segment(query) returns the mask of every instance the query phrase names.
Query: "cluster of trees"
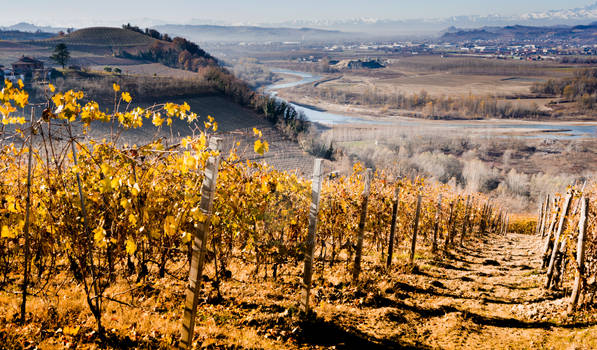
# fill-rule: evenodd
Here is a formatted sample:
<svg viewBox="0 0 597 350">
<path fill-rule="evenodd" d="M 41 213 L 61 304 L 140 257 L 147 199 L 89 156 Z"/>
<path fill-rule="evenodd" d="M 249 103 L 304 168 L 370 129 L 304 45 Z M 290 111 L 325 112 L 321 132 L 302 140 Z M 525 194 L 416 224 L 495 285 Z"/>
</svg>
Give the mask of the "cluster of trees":
<svg viewBox="0 0 597 350">
<path fill-rule="evenodd" d="M 500 101 L 496 98 L 491 96 L 476 96 L 471 94 L 467 96 L 453 97 L 447 96 L 433 97 L 423 90 L 419 93 L 408 95 L 401 93 L 387 93 L 374 90 L 370 90 L 363 92 L 348 92 L 331 88 L 311 89 L 307 92 L 313 94 L 322 99 L 330 100 L 336 103 L 375 106 L 383 106 L 388 109 L 416 110 L 428 117 L 469 118 L 484 118 L 488 117 L 509 119 L 522 118 L 535 118 L 545 114 L 536 106 L 525 106 L 515 103 Z"/>
<path fill-rule="evenodd" d="M 576 56 L 566 56 L 559 58 L 558 61 L 565 64 L 596 64 L 597 62 L 597 57 L 589 56 L 590 57 Z"/>
<path fill-rule="evenodd" d="M 148 28 L 143 30 L 136 26 L 127 24 L 122 26 L 123 29 L 134 31 L 151 37 L 158 40 L 168 42 L 166 43 L 157 41 L 153 43 L 149 49 L 133 53 L 125 51 L 121 52 L 119 56 L 127 58 L 148 60 L 156 62 L 162 63 L 168 66 L 193 71 L 199 70 L 199 68 L 212 65 L 218 65 L 217 60 L 198 46 L 198 45 L 181 37 L 170 38 L 167 34 L 163 34 L 156 30 Z"/>
<path fill-rule="evenodd" d="M 538 75 L 544 67 L 544 65 L 540 66 L 533 62 L 476 58 L 448 57 L 438 58 L 437 59 L 421 60 L 415 59 L 411 60 L 405 59 L 398 61 L 395 65 L 401 67 L 419 70 L 424 70 L 436 72 L 451 72 L 459 74 L 482 75 L 507 75 L 530 76 Z"/>
<path fill-rule="evenodd" d="M 197 45 L 181 37 L 176 37 L 169 43 L 165 43 L 157 41 L 152 44 L 148 49 L 139 51 L 135 53 L 130 53 L 126 51 L 122 51 L 118 56 L 126 58 L 147 60 L 161 63 L 168 66 L 196 72 L 202 67 L 211 66 L 218 66 L 217 60 L 203 50 Z"/>
<path fill-rule="evenodd" d="M 551 79 L 543 83 L 535 84 L 532 89 L 533 92 L 559 96 L 571 101 L 576 101 L 582 109 L 591 110 L 597 101 L 597 68 L 590 69 L 578 70 L 571 78 L 559 79 Z"/>
<path fill-rule="evenodd" d="M 233 65 L 232 69 L 235 75 L 248 83 L 252 86 L 256 88 L 267 85 L 272 84 L 276 76 L 270 70 L 259 64 L 257 60 L 253 58 L 241 58 Z"/>
<path fill-rule="evenodd" d="M 158 62 L 170 67 L 196 72 L 210 88 L 222 93 L 241 105 L 250 108 L 263 115 L 271 122 L 279 125 L 288 136 L 295 139 L 302 133 L 308 130 L 309 124 L 303 114 L 296 111 L 292 106 L 282 102 L 275 98 L 258 94 L 244 81 L 238 78 L 231 72 L 220 65 L 218 60 L 202 49 L 196 44 L 184 38 L 174 37 L 169 43 L 165 43 L 157 41 L 147 50 L 134 53 L 123 51 L 119 56 L 127 58 L 140 59 Z M 146 29 L 146 34 L 159 39 L 165 36 L 160 33 L 150 29 Z M 125 29 L 142 32 L 140 28 L 127 24 L 122 27 Z"/>
<path fill-rule="evenodd" d="M 166 33 L 162 34 L 158 31 L 150 28 L 146 28 L 143 31 L 140 27 L 131 25 L 132 24 L 128 23 L 122 26 L 123 29 L 129 30 L 142 34 L 149 36 L 158 40 L 169 41 L 167 42 L 172 42 L 173 39 L 167 34 Z"/>
<path fill-rule="evenodd" d="M 358 159 L 369 167 L 395 169 L 405 175 L 414 177 L 419 175 L 462 190 L 485 193 L 523 212 L 536 209 L 535 201 L 546 189 L 563 190 L 571 183 L 584 180 L 584 174 L 590 173 L 589 164 L 576 165 L 563 167 L 551 159 L 585 157 L 590 150 L 583 141 L 554 141 L 560 153 L 535 164 L 531 161 L 546 150 L 541 145 L 544 141 L 518 138 L 474 136 L 467 131 L 446 133 L 442 133 L 435 129 L 417 128 L 405 129 L 401 127 L 371 128 L 356 128 L 347 126 L 325 131 L 321 134 L 321 140 L 341 146 L 343 154 L 350 158 Z"/>
</svg>

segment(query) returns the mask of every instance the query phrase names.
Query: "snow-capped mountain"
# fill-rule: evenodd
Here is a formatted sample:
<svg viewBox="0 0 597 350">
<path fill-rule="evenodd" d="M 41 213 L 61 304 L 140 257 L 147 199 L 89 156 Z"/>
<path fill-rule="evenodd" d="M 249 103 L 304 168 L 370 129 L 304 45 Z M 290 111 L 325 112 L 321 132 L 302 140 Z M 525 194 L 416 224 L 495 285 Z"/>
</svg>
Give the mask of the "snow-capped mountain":
<svg viewBox="0 0 597 350">
<path fill-rule="evenodd" d="M 597 2 L 581 8 L 552 10 L 541 12 L 532 12 L 516 16 L 508 16 L 496 14 L 484 15 L 466 15 L 441 18 L 411 19 L 401 20 L 366 18 L 360 18 L 336 20 L 296 20 L 279 23 L 261 23 L 262 26 L 307 27 L 326 29 L 332 29 L 353 32 L 363 32 L 377 34 L 395 35 L 399 34 L 410 35 L 417 34 L 430 35 L 439 33 L 449 27 L 466 28 L 473 28 L 491 26 L 525 25 L 534 26 L 573 25 L 587 24 L 597 20 Z"/>
<path fill-rule="evenodd" d="M 384 37 L 386 36 L 395 38 L 400 37 L 411 38 L 416 36 L 435 37 L 442 35 L 449 28 L 469 29 L 483 27 L 498 27 L 518 25 L 535 26 L 556 26 L 560 25 L 571 26 L 588 24 L 597 21 L 597 2 L 580 8 L 552 10 L 540 12 L 534 12 L 513 16 L 509 16 L 497 14 L 483 15 L 464 15 L 439 18 L 407 19 L 400 20 L 372 18 L 368 17 L 334 20 L 336 19 L 298 19 L 282 22 L 261 23 L 257 21 L 249 21 L 240 23 L 206 18 L 195 18 L 177 23 L 173 23 L 150 18 L 142 18 L 106 21 L 100 20 L 86 22 L 86 26 L 91 25 L 107 25 L 118 26 L 123 23 L 129 23 L 143 27 L 152 27 L 169 24 L 235 26 L 233 27 L 244 26 L 274 28 L 307 28 L 331 30 L 354 33 L 360 33 L 366 36 Z M 32 32 L 39 30 L 47 32 L 56 32 L 65 28 L 35 26 L 28 23 L 20 23 L 15 25 L 0 28 L 6 30 L 18 30 Z M 79 28 L 78 22 L 71 25 Z"/>
<path fill-rule="evenodd" d="M 543 12 L 535 12 L 524 14 L 519 18 L 526 20 L 592 20 L 597 19 L 597 2 L 582 8 L 568 9 L 554 10 Z"/>
</svg>

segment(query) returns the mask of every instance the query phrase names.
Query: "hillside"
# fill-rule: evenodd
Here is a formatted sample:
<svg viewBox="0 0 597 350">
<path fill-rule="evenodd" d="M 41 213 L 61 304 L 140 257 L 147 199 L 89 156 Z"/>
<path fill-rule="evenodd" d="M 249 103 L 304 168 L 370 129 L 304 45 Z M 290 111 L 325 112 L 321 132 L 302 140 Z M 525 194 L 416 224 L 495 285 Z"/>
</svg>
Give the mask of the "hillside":
<svg viewBox="0 0 597 350">
<path fill-rule="evenodd" d="M 451 28 L 442 36 L 440 40 L 446 42 L 488 41 L 509 42 L 523 42 L 527 40 L 557 42 L 573 42 L 589 44 L 597 43 L 597 21 L 588 25 L 568 26 L 548 26 L 544 27 L 526 26 L 519 25 L 500 27 L 486 27 L 475 29 L 466 29 Z"/>
<path fill-rule="evenodd" d="M 143 34 L 121 28 L 107 27 L 91 27 L 78 30 L 61 37 L 55 37 L 44 41 L 51 44 L 64 43 L 71 46 L 77 46 L 82 45 L 87 46 L 110 47 L 120 47 L 147 46 L 159 41 L 155 39 Z"/>
<path fill-rule="evenodd" d="M 17 41 L 42 40 L 50 38 L 56 35 L 52 33 L 41 32 L 37 32 L 33 33 L 24 31 L 14 30 L 0 30 L 0 40 Z"/>
</svg>

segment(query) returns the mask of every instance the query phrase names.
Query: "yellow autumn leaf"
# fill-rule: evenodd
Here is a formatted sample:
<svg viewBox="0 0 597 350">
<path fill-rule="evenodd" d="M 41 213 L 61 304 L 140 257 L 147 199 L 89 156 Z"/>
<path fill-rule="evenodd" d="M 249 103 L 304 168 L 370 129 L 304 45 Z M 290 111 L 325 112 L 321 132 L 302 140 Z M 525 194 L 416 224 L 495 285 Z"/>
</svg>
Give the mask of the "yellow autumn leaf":
<svg viewBox="0 0 597 350">
<path fill-rule="evenodd" d="M 125 247 L 126 251 L 129 255 L 133 255 L 136 252 L 137 246 L 133 239 L 130 236 L 126 241 L 126 245 Z"/>
<path fill-rule="evenodd" d="M 135 183 L 132 187 L 131 190 L 131 194 L 136 197 L 140 192 L 140 188 L 138 184 L 139 183 Z"/>
<path fill-rule="evenodd" d="M 63 329 L 63 333 L 64 335 L 75 336 L 77 335 L 80 329 L 80 326 L 75 326 L 73 327 L 69 326 L 65 326 Z"/>
<path fill-rule="evenodd" d="M 16 236 L 15 232 L 5 225 L 3 225 L 1 230 L 0 237 L 1 238 L 15 238 Z"/>
<path fill-rule="evenodd" d="M 187 148 L 188 146 L 192 141 L 191 137 L 189 136 L 186 137 L 181 140 L 181 145 L 183 148 Z"/>
<path fill-rule="evenodd" d="M 174 233 L 176 229 L 176 222 L 174 217 L 172 216 L 167 216 L 165 220 L 164 219 L 164 224 L 163 226 L 165 235 L 168 236 L 172 236 Z"/>
<path fill-rule="evenodd" d="M 152 122 L 154 125 L 154 126 L 158 127 L 162 125 L 164 121 L 164 119 L 162 118 L 160 113 L 154 113 L 153 115 Z"/>
<path fill-rule="evenodd" d="M 195 221 L 200 222 L 202 223 L 206 221 L 207 217 L 207 215 L 203 213 L 203 212 L 200 208 L 196 207 L 190 210 L 191 214 L 191 215 Z"/>
<path fill-rule="evenodd" d="M 103 193 L 110 192 L 112 189 L 112 182 L 110 178 L 107 177 L 102 180 L 101 180 L 99 184 L 100 186 L 100 192 Z"/>
<path fill-rule="evenodd" d="M 126 210 L 130 209 L 132 207 L 130 201 L 131 200 L 126 199 L 122 199 L 120 202 L 121 206 Z"/>
<path fill-rule="evenodd" d="M 260 140 L 256 140 L 254 144 L 254 151 L 259 154 L 262 155 L 264 154 L 262 141 Z"/>
<path fill-rule="evenodd" d="M 117 188 L 120 183 L 120 179 L 117 177 L 113 177 L 111 181 L 111 187 L 113 188 Z"/>
<path fill-rule="evenodd" d="M 259 154 L 262 155 L 267 152 L 269 151 L 269 145 L 266 141 L 257 140 L 254 144 L 254 151 Z"/>
<path fill-rule="evenodd" d="M 128 92 L 123 92 L 121 96 L 122 96 L 122 98 L 125 102 L 130 103 L 132 99 L 132 98 Z"/>
<path fill-rule="evenodd" d="M 191 241 L 192 237 L 193 236 L 189 233 L 183 230 L 181 238 L 183 243 L 185 243 L 185 244 Z"/>
<path fill-rule="evenodd" d="M 137 219 L 135 215 L 131 214 L 129 214 L 128 218 L 129 222 L 132 226 L 136 226 L 137 223 Z"/>
<path fill-rule="evenodd" d="M 97 246 L 101 248 L 105 248 L 107 245 L 106 239 L 105 241 L 106 231 L 100 226 L 97 227 L 97 228 L 93 230 L 94 236 L 94 240 Z"/>
</svg>

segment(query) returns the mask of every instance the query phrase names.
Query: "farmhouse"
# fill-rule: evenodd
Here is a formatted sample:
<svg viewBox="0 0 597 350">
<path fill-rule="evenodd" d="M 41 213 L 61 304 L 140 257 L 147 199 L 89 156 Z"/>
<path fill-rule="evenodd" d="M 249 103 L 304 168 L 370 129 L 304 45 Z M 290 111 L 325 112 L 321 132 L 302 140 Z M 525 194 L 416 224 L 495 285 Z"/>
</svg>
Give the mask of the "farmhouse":
<svg viewBox="0 0 597 350">
<path fill-rule="evenodd" d="M 44 66 L 43 62 L 33 58 L 25 56 L 22 56 L 19 60 L 13 63 L 12 64 L 13 71 L 16 73 L 30 73 L 36 70 L 43 70 Z"/>
</svg>

